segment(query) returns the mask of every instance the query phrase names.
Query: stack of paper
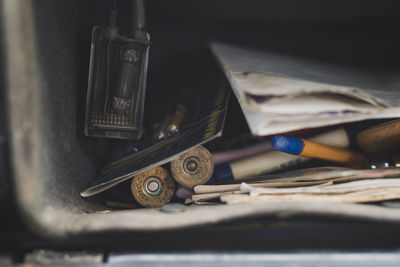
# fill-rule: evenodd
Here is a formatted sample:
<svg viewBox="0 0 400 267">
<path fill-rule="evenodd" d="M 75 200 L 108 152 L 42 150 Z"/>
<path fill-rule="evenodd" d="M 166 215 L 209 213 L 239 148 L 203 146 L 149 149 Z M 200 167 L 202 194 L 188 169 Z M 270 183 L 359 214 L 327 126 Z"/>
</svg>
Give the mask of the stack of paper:
<svg viewBox="0 0 400 267">
<path fill-rule="evenodd" d="M 256 182 L 237 184 L 215 185 L 201 185 L 194 188 L 195 194 L 189 202 L 204 203 L 211 200 L 219 200 L 226 203 L 231 204 L 247 202 L 282 202 L 299 201 L 312 202 L 317 201 L 354 203 L 371 202 L 387 200 L 400 198 L 400 169 L 396 168 L 391 169 L 371 170 L 355 170 L 331 167 L 329 168 L 317 168 L 286 173 L 286 175 L 268 175 L 261 177 L 263 179 Z"/>
<path fill-rule="evenodd" d="M 221 194 L 221 201 L 230 204 L 234 204 L 248 202 L 330 202 L 357 203 L 372 202 L 396 199 L 400 198 L 400 178 L 394 179 L 381 179 L 356 181 L 343 184 L 324 184 L 312 187 L 305 187 L 285 189 L 281 188 L 258 188 L 242 183 L 239 194 Z"/>
<path fill-rule="evenodd" d="M 259 136 L 268 135 L 314 127 L 320 127 L 340 123 L 357 121 L 376 118 L 391 118 L 400 116 L 400 79 L 398 74 L 382 73 L 369 73 L 310 62 L 290 57 L 219 44 L 213 44 L 212 49 L 220 64 L 229 80 L 243 111 L 252 133 Z"/>
</svg>

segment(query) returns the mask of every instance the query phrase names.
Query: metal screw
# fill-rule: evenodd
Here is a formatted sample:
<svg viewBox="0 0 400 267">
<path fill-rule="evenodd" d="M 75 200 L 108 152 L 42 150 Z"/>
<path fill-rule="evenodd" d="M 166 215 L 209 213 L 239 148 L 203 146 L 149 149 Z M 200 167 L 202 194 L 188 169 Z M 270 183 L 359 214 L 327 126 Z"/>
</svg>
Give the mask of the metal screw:
<svg viewBox="0 0 400 267">
<path fill-rule="evenodd" d="M 182 204 L 178 203 L 170 203 L 162 206 L 160 210 L 163 212 L 169 213 L 173 213 L 184 212 L 186 210 L 186 206 Z"/>
</svg>

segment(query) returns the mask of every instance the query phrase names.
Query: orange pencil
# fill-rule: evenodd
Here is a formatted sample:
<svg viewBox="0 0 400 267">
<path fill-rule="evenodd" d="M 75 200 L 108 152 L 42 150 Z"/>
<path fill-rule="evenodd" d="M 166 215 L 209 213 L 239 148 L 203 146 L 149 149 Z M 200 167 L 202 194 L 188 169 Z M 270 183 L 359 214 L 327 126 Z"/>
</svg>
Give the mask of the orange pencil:
<svg viewBox="0 0 400 267">
<path fill-rule="evenodd" d="M 366 159 L 362 154 L 349 150 L 341 148 L 338 148 L 298 138 L 283 136 L 275 136 L 271 141 L 273 148 L 276 150 L 291 154 L 296 155 L 336 162 L 356 167 L 360 167 L 365 164 Z"/>
</svg>

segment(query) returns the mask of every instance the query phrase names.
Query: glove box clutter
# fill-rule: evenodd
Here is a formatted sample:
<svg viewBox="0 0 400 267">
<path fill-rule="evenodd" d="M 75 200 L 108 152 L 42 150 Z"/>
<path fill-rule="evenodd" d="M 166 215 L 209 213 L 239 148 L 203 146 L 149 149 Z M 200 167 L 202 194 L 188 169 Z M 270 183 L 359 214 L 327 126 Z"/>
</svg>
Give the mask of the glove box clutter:
<svg viewBox="0 0 400 267">
<path fill-rule="evenodd" d="M 331 62 L 304 57 L 295 48 L 287 52 L 274 50 L 264 27 L 242 35 L 240 27 L 224 27 L 214 20 L 211 28 L 206 15 L 186 17 L 185 12 L 174 18 L 158 10 L 152 1 L 141 1 L 100 1 L 90 4 L 84 1 L 51 1 L 5 0 L 3 4 L 5 67 L 7 75 L 7 103 L 13 179 L 19 210 L 36 231 L 55 236 L 93 232 L 176 229 L 234 221 L 238 219 L 291 214 L 325 214 L 379 221 L 399 221 L 400 211 L 387 205 L 400 199 L 400 164 L 398 128 L 400 124 L 398 76 L 349 66 L 338 67 Z"/>
</svg>

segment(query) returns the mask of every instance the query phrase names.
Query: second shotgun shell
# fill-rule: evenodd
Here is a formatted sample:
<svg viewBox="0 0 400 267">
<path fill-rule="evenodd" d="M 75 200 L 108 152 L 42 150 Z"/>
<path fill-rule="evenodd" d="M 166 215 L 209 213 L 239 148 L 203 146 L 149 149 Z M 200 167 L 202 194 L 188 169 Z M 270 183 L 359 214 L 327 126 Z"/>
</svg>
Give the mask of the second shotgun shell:
<svg viewBox="0 0 400 267">
<path fill-rule="evenodd" d="M 192 188 L 197 185 L 205 184 L 209 180 L 212 175 L 214 169 L 214 165 L 212 157 L 210 153 L 207 149 L 202 146 L 199 146 L 179 155 L 179 158 L 171 162 L 171 172 L 174 179 L 179 183 L 184 186 L 188 188 Z"/>
</svg>

